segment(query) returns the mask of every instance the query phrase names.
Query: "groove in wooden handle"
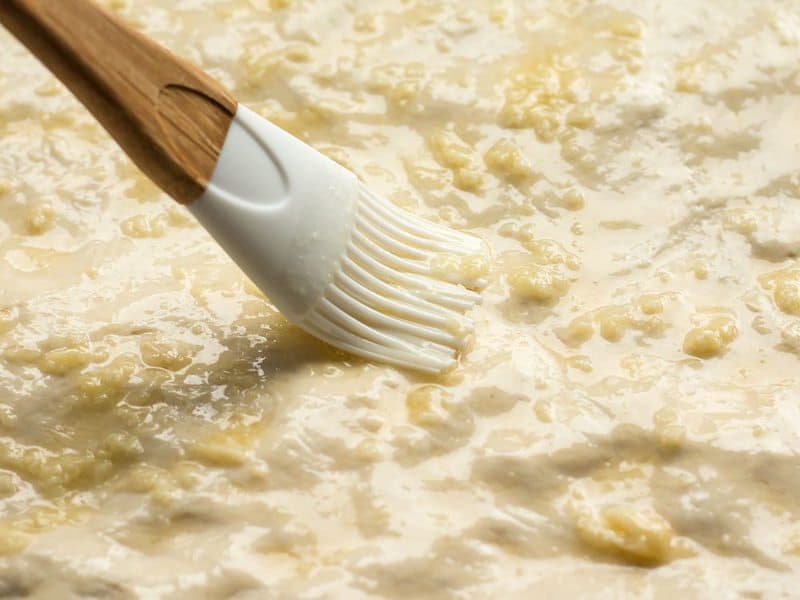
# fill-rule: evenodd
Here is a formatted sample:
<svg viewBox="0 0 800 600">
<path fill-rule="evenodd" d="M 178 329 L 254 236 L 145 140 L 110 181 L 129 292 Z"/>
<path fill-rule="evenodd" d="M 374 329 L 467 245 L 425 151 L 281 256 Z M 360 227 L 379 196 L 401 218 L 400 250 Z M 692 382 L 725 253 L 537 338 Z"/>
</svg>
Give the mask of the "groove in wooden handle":
<svg viewBox="0 0 800 600">
<path fill-rule="evenodd" d="M 94 115 L 138 166 L 157 184 L 179 202 L 188 203 L 202 195 L 211 178 L 237 105 L 235 99 L 220 85 L 201 71 L 133 29 L 90 0 L 0 0 L 0 22 L 36 55 L 75 95 Z"/>
</svg>

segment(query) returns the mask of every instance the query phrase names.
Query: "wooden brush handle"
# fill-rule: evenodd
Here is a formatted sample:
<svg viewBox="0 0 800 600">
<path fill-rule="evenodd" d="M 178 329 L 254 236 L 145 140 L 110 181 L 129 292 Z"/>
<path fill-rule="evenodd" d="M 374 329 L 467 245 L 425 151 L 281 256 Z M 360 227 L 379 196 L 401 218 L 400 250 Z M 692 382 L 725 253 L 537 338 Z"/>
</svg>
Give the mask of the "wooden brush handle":
<svg viewBox="0 0 800 600">
<path fill-rule="evenodd" d="M 94 115 L 138 166 L 165 191 L 181 203 L 188 203 L 201 196 L 211 177 L 237 105 L 235 99 L 221 86 L 201 71 L 122 22 L 112 14 L 88 0 L 0 0 L 0 22 L 10 31 L 58 77 Z"/>
</svg>

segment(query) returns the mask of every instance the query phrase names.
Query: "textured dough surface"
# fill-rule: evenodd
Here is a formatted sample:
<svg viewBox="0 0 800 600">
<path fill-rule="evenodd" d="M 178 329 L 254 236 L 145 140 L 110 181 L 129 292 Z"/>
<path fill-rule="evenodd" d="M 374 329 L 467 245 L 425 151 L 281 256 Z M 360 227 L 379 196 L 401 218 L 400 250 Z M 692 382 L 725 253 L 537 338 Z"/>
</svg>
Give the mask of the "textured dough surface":
<svg viewBox="0 0 800 600">
<path fill-rule="evenodd" d="M 795 594 L 800 570 L 800 54 L 800 4 L 795 0 L 707 0 L 699 2 L 540 0 L 215 0 L 105 0 L 106 5 L 219 79 L 244 103 L 350 168 L 377 192 L 423 216 L 485 237 L 496 254 L 474 344 L 457 370 L 437 380 L 355 360 L 291 328 L 192 220 L 142 177 L 77 103 L 7 33 L 0 36 L 0 596 L 123 598 L 685 598 L 784 597 Z M 444 263 L 441 268 L 485 269 L 487 265 Z"/>
</svg>

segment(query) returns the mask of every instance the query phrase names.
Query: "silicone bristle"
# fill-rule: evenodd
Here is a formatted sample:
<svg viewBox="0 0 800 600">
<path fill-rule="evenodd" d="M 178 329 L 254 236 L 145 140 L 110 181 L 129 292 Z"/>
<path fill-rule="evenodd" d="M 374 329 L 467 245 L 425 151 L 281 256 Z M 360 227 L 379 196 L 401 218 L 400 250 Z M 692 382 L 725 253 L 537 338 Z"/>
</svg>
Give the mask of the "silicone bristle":
<svg viewBox="0 0 800 600">
<path fill-rule="evenodd" d="M 334 278 L 313 310 L 309 312 L 301 324 L 311 334 L 333 345 L 364 357 L 427 372 L 438 373 L 451 367 L 474 326 L 463 314 L 481 301 L 479 291 L 486 283 L 482 280 L 466 281 L 456 273 L 441 274 L 431 266 L 432 258 L 439 254 L 462 256 L 482 255 L 486 251 L 481 239 L 422 220 L 378 197 L 362 186 L 351 238 Z"/>
</svg>

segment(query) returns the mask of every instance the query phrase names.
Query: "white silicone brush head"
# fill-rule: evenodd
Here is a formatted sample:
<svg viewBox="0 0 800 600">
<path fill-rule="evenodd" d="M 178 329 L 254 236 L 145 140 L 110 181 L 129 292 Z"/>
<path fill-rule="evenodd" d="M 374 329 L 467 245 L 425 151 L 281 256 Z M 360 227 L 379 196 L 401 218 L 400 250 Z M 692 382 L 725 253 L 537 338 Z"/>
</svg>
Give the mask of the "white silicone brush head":
<svg viewBox="0 0 800 600">
<path fill-rule="evenodd" d="M 467 257 L 484 254 L 483 243 L 478 239 L 422 220 L 400 209 L 361 186 L 354 224 L 347 247 L 329 284 L 313 308 L 298 324 L 310 333 L 335 346 L 365 357 L 401 366 L 432 372 L 439 372 L 450 368 L 474 327 L 464 314 L 481 300 L 478 291 L 486 284 L 482 279 L 467 281 L 458 273 L 442 273 L 436 266 L 435 256 Z"/>
<path fill-rule="evenodd" d="M 240 104 L 206 193 L 189 207 L 202 224 L 289 321 L 331 345 L 360 356 L 408 368 L 435 373 L 451 368 L 474 327 L 464 314 L 479 302 L 484 280 L 463 274 L 457 269 L 443 269 L 447 259 L 486 255 L 481 239 L 427 222 L 376 196 L 359 183 L 354 174 Z"/>
</svg>

